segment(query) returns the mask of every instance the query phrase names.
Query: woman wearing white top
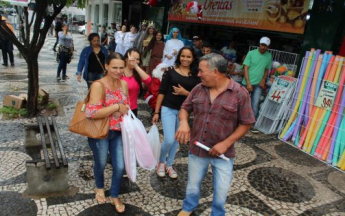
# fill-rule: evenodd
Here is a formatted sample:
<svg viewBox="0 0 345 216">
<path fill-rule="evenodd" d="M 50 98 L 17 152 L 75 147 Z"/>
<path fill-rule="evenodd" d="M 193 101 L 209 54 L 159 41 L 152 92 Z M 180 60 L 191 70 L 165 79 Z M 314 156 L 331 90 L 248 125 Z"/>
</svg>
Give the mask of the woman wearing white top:
<svg viewBox="0 0 345 216">
<path fill-rule="evenodd" d="M 178 28 L 172 28 L 167 37 L 164 50 L 163 53 L 163 58 L 162 62 L 168 65 L 168 66 L 172 66 L 176 64 L 175 63 L 176 57 L 179 51 L 184 45 L 183 40 L 181 36 L 180 32 Z"/>
<path fill-rule="evenodd" d="M 117 45 L 116 46 L 115 52 L 117 52 L 123 55 L 124 55 L 126 50 L 125 51 L 124 42 L 124 38 L 126 34 L 126 25 L 124 25 L 121 27 L 121 31 L 117 31 L 115 34 L 115 41 Z"/>
<path fill-rule="evenodd" d="M 136 31 L 136 29 L 133 25 L 132 27 L 131 25 L 130 32 L 126 33 L 126 34 L 124 38 L 124 44 L 125 52 L 129 49 L 133 47 L 134 42 L 136 39 L 138 35 Z"/>
</svg>

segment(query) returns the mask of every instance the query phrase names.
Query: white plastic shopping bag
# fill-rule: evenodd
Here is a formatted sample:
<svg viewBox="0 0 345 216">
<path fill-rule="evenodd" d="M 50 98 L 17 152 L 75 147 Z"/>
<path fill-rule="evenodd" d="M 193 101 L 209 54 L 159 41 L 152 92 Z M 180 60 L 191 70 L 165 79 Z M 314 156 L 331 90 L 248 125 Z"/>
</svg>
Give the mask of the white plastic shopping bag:
<svg viewBox="0 0 345 216">
<path fill-rule="evenodd" d="M 157 163 L 159 163 L 159 159 L 160 155 L 161 147 L 159 136 L 159 133 L 158 128 L 156 124 L 153 124 L 150 129 L 148 133 L 148 137 L 151 147 L 153 154 L 156 159 Z"/>
<path fill-rule="evenodd" d="M 136 159 L 140 167 L 144 169 L 150 170 L 154 169 L 157 164 L 157 162 L 152 152 L 151 148 L 145 128 L 141 121 L 135 116 L 131 110 L 129 110 L 128 114 L 129 115 L 124 117 L 128 120 L 125 126 L 123 127 L 128 127 L 128 130 L 130 130 L 131 134 L 130 134 L 133 139 L 135 153 Z M 127 130 L 127 128 L 124 129 Z"/>
<path fill-rule="evenodd" d="M 123 120 L 121 123 L 121 129 L 123 145 L 124 159 L 125 165 L 125 169 L 129 179 L 133 182 L 137 181 L 136 180 L 136 172 L 137 174 L 136 165 L 136 159 L 134 147 L 134 142 L 133 133 L 134 129 L 132 127 L 132 121 L 133 121 L 130 115 L 124 115 Z"/>
</svg>

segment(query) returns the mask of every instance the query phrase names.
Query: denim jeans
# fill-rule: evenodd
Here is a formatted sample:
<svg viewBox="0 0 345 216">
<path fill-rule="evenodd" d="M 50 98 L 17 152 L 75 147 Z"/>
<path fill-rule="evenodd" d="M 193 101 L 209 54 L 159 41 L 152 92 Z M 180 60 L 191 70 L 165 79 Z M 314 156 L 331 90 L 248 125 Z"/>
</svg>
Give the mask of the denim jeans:
<svg viewBox="0 0 345 216">
<path fill-rule="evenodd" d="M 92 72 L 88 72 L 87 77 L 87 83 L 88 89 L 89 89 L 92 83 L 96 80 L 98 80 L 102 78 L 103 76 L 103 74 L 102 73 Z"/>
<path fill-rule="evenodd" d="M 179 110 L 173 109 L 163 106 L 162 105 L 161 112 L 161 117 L 163 130 L 164 138 L 161 148 L 160 159 L 160 163 L 166 163 L 167 166 L 172 166 L 176 153 L 178 147 L 178 143 L 175 139 L 175 134 L 179 125 L 179 117 L 178 119 Z"/>
<path fill-rule="evenodd" d="M 259 115 L 259 110 L 260 98 L 262 94 L 263 88 L 257 84 L 258 85 L 251 85 L 253 86 L 253 90 L 254 91 L 250 92 L 251 96 L 251 104 L 255 117 L 255 119 L 257 119 Z"/>
<path fill-rule="evenodd" d="M 103 139 L 98 139 L 88 138 L 89 145 L 93 153 L 94 159 L 94 173 L 96 186 L 99 190 L 104 188 L 104 173 L 105 167 L 107 163 L 107 157 L 109 151 L 111 159 L 111 163 L 113 170 L 112 179 L 111 183 L 110 194 L 112 198 L 118 198 L 121 184 L 125 167 L 124 163 L 123 148 L 121 133 L 120 131 L 116 131 L 110 130 L 107 138 Z"/>
<path fill-rule="evenodd" d="M 212 204 L 211 209 L 211 216 L 225 216 L 225 208 L 224 208 L 231 183 L 233 176 L 233 158 L 228 161 L 218 158 L 214 158 L 200 157 L 189 153 L 188 162 L 188 179 L 186 193 L 186 197 L 183 202 L 183 211 L 191 212 L 197 208 L 199 202 L 200 194 L 200 189 L 202 181 L 208 170 L 209 164 L 211 164 L 212 171 L 213 175 L 213 189 L 214 191 Z"/>
<path fill-rule="evenodd" d="M 66 75 L 67 68 L 68 58 L 68 53 L 66 52 L 61 52 L 59 58 L 59 63 L 57 71 L 57 77 L 61 77 L 60 76 L 62 70 L 62 76 L 65 77 Z"/>
</svg>

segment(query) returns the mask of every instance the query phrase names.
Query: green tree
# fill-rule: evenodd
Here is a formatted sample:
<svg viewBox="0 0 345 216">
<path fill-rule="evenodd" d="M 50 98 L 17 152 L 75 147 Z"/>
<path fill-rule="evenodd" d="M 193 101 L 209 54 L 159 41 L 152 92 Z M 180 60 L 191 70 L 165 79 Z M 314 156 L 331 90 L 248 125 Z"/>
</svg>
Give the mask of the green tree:
<svg viewBox="0 0 345 216">
<path fill-rule="evenodd" d="M 19 28 L 21 32 L 22 44 L 7 26 L 5 22 L 1 20 L 0 30 L 0 34 L 11 40 L 26 61 L 28 69 L 28 99 L 27 108 L 29 116 L 32 117 L 36 115 L 38 110 L 38 100 L 39 78 L 39 73 L 38 56 L 40 51 L 44 44 L 47 33 L 53 21 L 65 6 L 69 6 L 76 2 L 75 0 L 36 0 L 34 10 L 31 21 L 29 23 L 29 18 L 28 7 L 24 7 L 21 14 L 18 14 L 22 23 L 24 28 Z M 85 7 L 87 0 L 78 0 L 76 5 L 80 8 Z M 44 24 L 43 28 L 40 28 L 42 20 L 44 20 Z M 49 13 L 48 8 L 52 8 L 51 9 Z"/>
</svg>

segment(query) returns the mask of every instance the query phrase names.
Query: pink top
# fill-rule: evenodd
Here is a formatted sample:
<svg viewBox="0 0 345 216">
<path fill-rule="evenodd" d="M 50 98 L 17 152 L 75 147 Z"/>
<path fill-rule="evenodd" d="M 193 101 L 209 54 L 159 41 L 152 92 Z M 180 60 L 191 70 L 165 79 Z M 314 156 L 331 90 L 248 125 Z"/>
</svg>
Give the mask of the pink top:
<svg viewBox="0 0 345 216">
<path fill-rule="evenodd" d="M 136 80 L 135 79 L 134 75 L 133 75 L 129 77 L 123 76 L 122 75 L 121 79 L 127 82 L 128 86 L 129 95 L 130 101 L 130 106 L 131 110 L 133 110 L 137 108 L 138 106 L 137 102 L 139 93 L 140 87 Z M 141 80 L 145 85 L 149 85 L 151 82 L 151 77 L 150 75 L 147 79 L 143 80 Z"/>
<path fill-rule="evenodd" d="M 128 99 L 122 90 L 121 86 L 116 90 L 111 90 L 106 87 L 106 101 L 103 107 L 103 98 L 101 99 L 99 103 L 94 104 L 90 104 L 88 103 L 86 107 L 86 116 L 90 118 L 94 116 L 99 109 L 112 105 L 116 103 L 128 104 Z M 120 131 L 121 130 L 120 123 L 122 120 L 122 114 L 119 112 L 115 113 L 117 114 L 110 115 L 110 130 L 116 130 Z"/>
</svg>

